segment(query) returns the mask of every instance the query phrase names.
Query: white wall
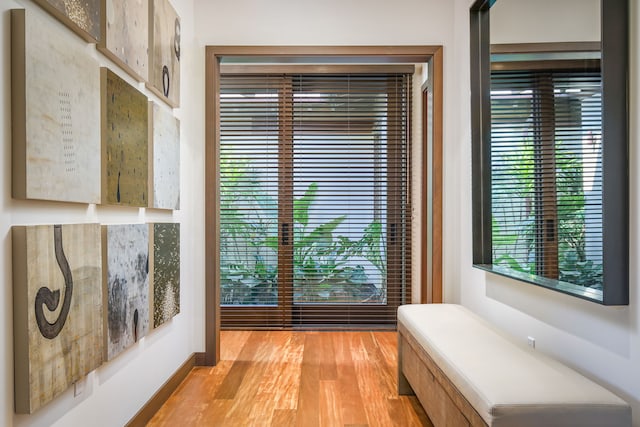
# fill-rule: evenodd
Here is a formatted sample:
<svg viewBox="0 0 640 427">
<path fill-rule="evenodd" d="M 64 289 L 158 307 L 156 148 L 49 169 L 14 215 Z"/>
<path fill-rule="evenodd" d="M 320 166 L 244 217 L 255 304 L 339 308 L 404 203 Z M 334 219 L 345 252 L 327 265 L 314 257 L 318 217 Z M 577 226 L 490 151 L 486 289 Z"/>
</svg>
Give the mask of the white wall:
<svg viewBox="0 0 640 427">
<path fill-rule="evenodd" d="M 0 198 L 0 325 L 0 426 L 116 426 L 125 424 L 194 351 L 203 351 L 204 242 L 201 236 L 204 225 L 203 138 L 203 121 L 201 81 L 190 78 L 190 69 L 204 69 L 194 42 L 193 0 L 171 0 L 182 19 L 182 72 L 184 76 L 181 83 L 182 107 L 175 112 L 181 120 L 181 157 L 182 161 L 181 210 L 174 213 L 152 210 L 141 210 L 129 208 L 13 200 L 11 194 L 10 8 L 25 8 L 44 15 L 57 23 L 29 0 L 2 0 L 0 7 L 0 136 L 2 143 L 0 151 L 2 188 Z M 74 398 L 72 388 L 32 415 L 15 415 L 13 408 L 13 350 L 11 225 L 97 222 L 106 223 L 150 222 L 154 221 L 181 222 L 181 313 L 168 323 L 151 332 L 134 346 L 87 376 L 84 393 Z M 96 57 L 103 64 L 111 64 L 91 46 L 86 46 L 86 52 Z M 131 79 L 119 72 L 132 84 Z"/>
<path fill-rule="evenodd" d="M 444 168 L 457 168 L 462 175 L 458 183 L 449 183 L 450 193 L 444 196 L 458 199 L 447 208 L 454 208 L 462 212 L 458 225 L 461 233 L 454 237 L 445 235 L 444 242 L 455 242 L 457 255 L 446 259 L 446 271 L 460 270 L 459 280 L 448 285 L 459 286 L 459 301 L 499 326 L 524 344 L 529 336 L 536 338 L 536 350 L 550 354 L 612 390 L 631 403 L 634 411 L 634 425 L 640 425 L 640 297 L 637 286 L 640 280 L 640 271 L 637 266 L 640 253 L 640 212 L 639 207 L 640 177 L 638 173 L 640 154 L 637 147 L 640 140 L 640 35 L 640 9 L 637 1 L 631 1 L 630 52 L 631 56 L 630 83 L 630 224 L 631 233 L 630 256 L 630 305 L 626 307 L 605 307 L 562 294 L 481 271 L 471 267 L 472 241 L 471 213 L 470 132 L 466 127 L 457 134 L 449 136 L 445 143 L 461 147 L 455 158 L 449 157 Z M 463 123 L 469 123 L 468 94 L 468 65 L 460 63 L 464 70 L 448 77 L 457 79 L 464 88 L 452 101 L 458 106 L 459 119 Z M 473 1 L 465 0 L 456 2 L 456 34 L 467 32 L 455 45 L 461 60 L 468 49 L 467 19 L 461 18 Z M 450 211 L 445 211 L 445 218 L 450 219 Z"/>
</svg>

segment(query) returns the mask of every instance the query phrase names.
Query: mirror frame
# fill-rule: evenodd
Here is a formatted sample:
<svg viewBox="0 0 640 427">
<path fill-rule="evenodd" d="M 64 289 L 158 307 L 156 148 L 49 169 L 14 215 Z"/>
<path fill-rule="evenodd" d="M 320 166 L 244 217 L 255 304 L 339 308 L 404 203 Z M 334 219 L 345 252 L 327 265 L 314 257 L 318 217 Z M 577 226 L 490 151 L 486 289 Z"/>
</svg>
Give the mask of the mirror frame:
<svg viewBox="0 0 640 427">
<path fill-rule="evenodd" d="M 490 8 L 497 0 L 477 0 L 470 6 L 470 45 L 472 169 L 473 255 L 474 267 L 605 305 L 629 305 L 629 178 L 628 141 L 628 90 L 629 82 L 628 49 L 629 9 L 628 0 L 601 0 L 601 48 L 602 98 L 603 242 L 603 283 L 602 300 L 576 293 L 561 287 L 561 281 L 540 278 L 534 281 L 496 270 L 492 265 L 491 176 L 491 111 L 490 88 Z"/>
</svg>

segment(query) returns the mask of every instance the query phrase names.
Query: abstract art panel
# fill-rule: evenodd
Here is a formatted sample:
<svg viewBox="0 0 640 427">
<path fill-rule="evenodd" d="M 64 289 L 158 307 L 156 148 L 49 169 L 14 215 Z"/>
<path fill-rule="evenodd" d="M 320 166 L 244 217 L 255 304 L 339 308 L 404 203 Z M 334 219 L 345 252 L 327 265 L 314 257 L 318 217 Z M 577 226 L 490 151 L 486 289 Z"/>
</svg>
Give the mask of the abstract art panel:
<svg viewBox="0 0 640 427">
<path fill-rule="evenodd" d="M 103 226 L 104 233 L 103 240 L 105 247 L 104 256 L 106 307 L 105 344 L 105 359 L 110 360 L 144 336 L 149 331 L 149 227 L 145 224 L 133 224 L 131 225 L 115 225 Z"/>
<path fill-rule="evenodd" d="M 180 66 L 181 44 L 180 40 L 181 28 L 180 19 L 168 0 L 149 0 L 152 5 L 150 17 L 151 21 L 150 42 L 150 50 L 149 87 L 166 101 L 172 107 L 178 107 L 180 103 Z"/>
<path fill-rule="evenodd" d="M 151 155 L 150 163 L 152 168 L 149 193 L 150 197 L 150 207 L 162 209 L 180 209 L 180 126 L 178 120 L 168 111 L 155 103 L 150 102 L 150 131 L 151 141 L 150 145 Z"/>
<path fill-rule="evenodd" d="M 27 11 L 20 9 L 11 11 L 12 31 L 12 59 L 13 197 L 21 199 L 33 199 L 88 203 L 100 203 L 100 174 L 96 173 L 100 164 L 100 79 L 98 63 L 86 53 L 86 44 L 39 11 Z"/>
<path fill-rule="evenodd" d="M 107 68 L 102 68 L 102 204 L 111 204 L 144 207 L 148 206 L 148 98 Z"/>
<path fill-rule="evenodd" d="M 102 35 L 98 47 L 100 51 L 115 62 L 133 77 L 139 81 L 147 81 L 149 77 L 148 67 L 149 57 L 148 51 L 149 47 L 149 0 L 101 0 L 104 4 L 105 13 L 102 19 Z"/>
<path fill-rule="evenodd" d="M 101 10 L 100 0 L 35 0 L 36 3 L 53 15 L 88 42 L 96 42 L 100 39 L 101 33 L 101 20 L 100 16 Z"/>
<path fill-rule="evenodd" d="M 152 240 L 153 260 L 152 264 L 153 284 L 152 304 L 154 320 L 154 329 L 167 321 L 180 312 L 180 223 L 157 223 L 151 225 L 153 236 Z"/>
<path fill-rule="evenodd" d="M 15 405 L 17 413 L 31 413 L 50 401 L 103 362 L 103 320 L 101 234 L 99 224 L 74 225 L 14 226 L 12 230 L 13 252 L 14 335 L 15 373 Z"/>
</svg>

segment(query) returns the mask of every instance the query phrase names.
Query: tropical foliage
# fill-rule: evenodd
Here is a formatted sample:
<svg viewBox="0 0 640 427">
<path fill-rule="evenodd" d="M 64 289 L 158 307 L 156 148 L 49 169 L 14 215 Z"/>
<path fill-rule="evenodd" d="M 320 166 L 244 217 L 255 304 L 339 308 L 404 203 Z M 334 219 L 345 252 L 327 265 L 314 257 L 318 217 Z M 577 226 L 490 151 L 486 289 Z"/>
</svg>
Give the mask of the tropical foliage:
<svg viewBox="0 0 640 427">
<path fill-rule="evenodd" d="M 318 223 L 318 218 L 312 218 L 311 212 L 318 193 L 318 183 L 311 183 L 300 197 L 294 198 L 292 236 L 294 298 L 296 302 L 324 302 L 328 301 L 351 302 L 384 302 L 386 297 L 384 280 L 386 276 L 386 254 L 382 221 L 374 220 L 360 233 L 362 237 L 355 239 L 337 233 L 348 215 L 342 214 Z M 279 246 L 277 201 L 265 189 L 258 172 L 249 163 L 222 157 L 221 162 L 221 176 L 220 272 L 223 304 L 276 304 L 278 297 L 278 255 Z M 377 271 L 378 283 L 374 283 L 370 275 L 371 271 Z"/>
</svg>

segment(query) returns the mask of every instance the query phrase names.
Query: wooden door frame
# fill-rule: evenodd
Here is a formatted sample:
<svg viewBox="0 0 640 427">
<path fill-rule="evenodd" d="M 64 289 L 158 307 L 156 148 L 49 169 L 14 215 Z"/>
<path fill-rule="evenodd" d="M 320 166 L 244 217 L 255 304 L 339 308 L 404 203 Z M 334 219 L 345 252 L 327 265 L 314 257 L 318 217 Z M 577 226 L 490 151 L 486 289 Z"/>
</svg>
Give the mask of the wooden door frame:
<svg viewBox="0 0 640 427">
<path fill-rule="evenodd" d="M 422 163 L 423 171 L 422 175 L 421 202 L 422 213 L 421 220 L 421 239 L 422 243 L 421 260 L 421 303 L 443 303 L 442 274 L 442 236 L 443 168 L 443 72 L 442 49 L 432 56 L 428 81 L 422 86 Z"/>
<path fill-rule="evenodd" d="M 434 145 L 442 143 L 442 46 L 206 46 L 205 51 L 205 207 L 205 289 L 205 342 L 204 365 L 211 366 L 216 365 L 220 358 L 220 312 L 217 308 L 220 301 L 220 290 L 216 283 L 220 259 L 218 231 L 220 227 L 217 202 L 219 198 L 219 159 L 217 155 L 219 142 L 219 88 L 220 66 L 222 58 L 262 58 L 275 63 L 287 58 L 310 58 L 326 63 L 330 57 L 335 63 L 337 57 L 347 63 L 369 62 L 373 60 L 382 63 L 431 63 L 432 76 L 434 115 L 432 123 L 434 129 L 439 129 L 433 136 Z M 432 293 L 442 295 L 441 285 L 432 284 Z M 427 225 L 424 214 L 420 220 L 424 229 Z M 424 257 L 426 241 L 421 242 Z M 424 186 L 421 194 L 426 197 Z"/>
</svg>

